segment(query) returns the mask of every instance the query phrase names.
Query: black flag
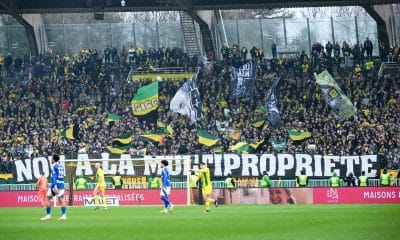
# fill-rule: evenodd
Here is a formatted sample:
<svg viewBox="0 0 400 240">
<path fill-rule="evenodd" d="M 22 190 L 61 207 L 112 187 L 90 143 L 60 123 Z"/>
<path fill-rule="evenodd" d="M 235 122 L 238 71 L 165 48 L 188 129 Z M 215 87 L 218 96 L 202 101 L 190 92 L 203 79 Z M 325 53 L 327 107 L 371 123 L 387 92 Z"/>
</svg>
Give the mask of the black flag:
<svg viewBox="0 0 400 240">
<path fill-rule="evenodd" d="M 230 83 L 231 95 L 235 98 L 240 97 L 244 97 L 248 99 L 252 98 L 254 94 L 255 78 L 255 65 L 251 61 L 238 68 L 232 67 L 232 75 Z"/>
<path fill-rule="evenodd" d="M 281 120 L 278 108 L 279 108 L 279 88 L 278 86 L 280 82 L 281 78 L 278 78 L 272 85 L 269 89 L 267 93 L 266 102 L 265 104 L 268 111 L 268 118 L 273 128 L 280 128 L 282 123 L 281 124 Z"/>
</svg>

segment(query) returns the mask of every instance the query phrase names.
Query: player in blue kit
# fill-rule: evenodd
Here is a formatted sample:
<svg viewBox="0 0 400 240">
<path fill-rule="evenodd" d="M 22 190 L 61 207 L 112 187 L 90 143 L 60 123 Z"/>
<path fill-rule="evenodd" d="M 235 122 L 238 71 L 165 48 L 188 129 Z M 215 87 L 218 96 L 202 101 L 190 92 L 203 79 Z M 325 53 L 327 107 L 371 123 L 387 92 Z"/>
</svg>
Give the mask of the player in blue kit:
<svg viewBox="0 0 400 240">
<path fill-rule="evenodd" d="M 50 200 L 54 197 L 56 196 L 61 206 L 61 210 L 62 214 L 60 218 L 57 220 L 66 220 L 66 210 L 64 198 L 64 182 L 65 170 L 64 166 L 59 163 L 59 159 L 60 159 L 59 155 L 53 155 L 52 157 L 52 161 L 51 161 L 53 165 L 52 172 L 52 179 L 51 186 L 48 190 L 47 192 L 46 205 L 46 216 L 40 219 L 43 220 L 51 220 L 51 207 Z"/>
<path fill-rule="evenodd" d="M 171 185 L 170 180 L 170 175 L 168 167 L 168 161 L 166 160 L 162 160 L 161 163 L 161 168 L 162 170 L 161 175 L 162 185 L 160 193 L 161 199 L 164 203 L 164 209 L 160 212 L 164 213 L 168 213 L 168 211 L 172 211 L 174 207 L 174 206 L 170 201 L 168 197 L 170 194 Z"/>
</svg>

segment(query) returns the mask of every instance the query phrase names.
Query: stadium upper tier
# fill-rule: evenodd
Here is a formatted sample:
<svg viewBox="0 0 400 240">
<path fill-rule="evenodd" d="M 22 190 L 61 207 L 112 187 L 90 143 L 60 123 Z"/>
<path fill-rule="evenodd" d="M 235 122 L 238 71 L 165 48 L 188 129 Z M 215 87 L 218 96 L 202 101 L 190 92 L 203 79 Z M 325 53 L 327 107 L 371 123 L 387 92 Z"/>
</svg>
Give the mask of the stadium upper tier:
<svg viewBox="0 0 400 240">
<path fill-rule="evenodd" d="M 377 67 L 368 70 L 362 65 L 358 67 L 344 67 L 322 52 L 316 53 L 311 59 L 304 55 L 286 59 L 255 59 L 256 71 L 254 94 L 252 98 L 233 98 L 230 89 L 232 65 L 241 66 L 241 60 L 233 55 L 229 59 L 205 66 L 197 77 L 197 81 L 201 102 L 202 118 L 194 123 L 189 117 L 170 111 L 170 101 L 187 79 L 162 79 L 159 83 L 159 94 L 157 114 L 158 123 L 132 115 L 131 100 L 139 88 L 150 83 L 149 78 L 133 81 L 127 77 L 131 66 L 147 66 L 150 72 L 159 62 L 188 64 L 193 68 L 197 63 L 181 61 L 184 54 L 154 60 L 150 57 L 142 58 L 111 58 L 110 62 L 105 62 L 101 53 L 84 51 L 73 56 L 60 56 L 49 53 L 30 60 L 14 59 L 10 55 L 1 70 L 0 91 L 0 154 L 2 171 L 7 171 L 7 161 L 28 156 L 75 152 L 105 152 L 113 143 L 112 139 L 131 133 L 131 150 L 144 149 L 147 154 L 183 154 L 197 152 L 236 152 L 231 147 L 238 143 L 259 144 L 255 147 L 247 148 L 246 152 L 262 153 L 269 152 L 313 152 L 323 154 L 336 154 L 351 155 L 383 153 L 389 155 L 400 146 L 399 132 L 400 120 L 400 91 L 398 79 L 385 78 L 380 81 L 376 80 Z M 356 115 L 343 122 L 338 122 L 331 113 L 313 76 L 313 72 L 319 72 L 328 69 L 357 109 Z M 269 76 L 275 73 L 282 77 L 279 97 L 282 126 L 275 130 L 265 118 L 265 98 L 272 81 Z M 221 139 L 210 148 L 198 142 L 198 132 L 200 128 Z M 300 141 L 293 141 L 289 135 L 291 129 L 308 132 L 312 135 Z M 151 135 L 157 139 L 147 140 L 142 135 Z M 159 131 L 165 128 L 167 132 Z"/>
</svg>

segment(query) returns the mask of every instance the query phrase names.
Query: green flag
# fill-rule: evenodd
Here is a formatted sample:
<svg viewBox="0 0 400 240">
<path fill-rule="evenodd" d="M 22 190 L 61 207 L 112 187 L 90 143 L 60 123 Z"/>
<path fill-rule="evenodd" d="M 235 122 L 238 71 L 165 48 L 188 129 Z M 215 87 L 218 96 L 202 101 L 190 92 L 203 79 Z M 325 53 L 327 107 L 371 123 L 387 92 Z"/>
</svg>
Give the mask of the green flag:
<svg viewBox="0 0 400 240">
<path fill-rule="evenodd" d="M 248 153 L 249 147 L 250 145 L 248 143 L 244 142 L 240 142 L 236 144 L 232 146 L 231 145 L 231 150 L 234 151 L 241 153 Z"/>
<path fill-rule="evenodd" d="M 106 149 L 110 152 L 116 154 L 122 154 L 128 151 L 130 147 L 130 144 L 125 144 L 127 145 L 113 146 L 107 146 Z"/>
<path fill-rule="evenodd" d="M 264 107 L 266 106 L 261 105 L 255 109 L 255 113 L 267 113 L 268 112 L 266 108 Z"/>
<path fill-rule="evenodd" d="M 133 140 L 132 131 L 128 133 L 127 133 L 112 139 L 113 142 L 118 142 L 122 144 L 130 144 Z"/>
<path fill-rule="evenodd" d="M 299 131 L 295 129 L 288 129 L 289 138 L 293 141 L 300 141 L 305 139 L 311 137 L 311 133 L 307 131 L 302 131 L 304 130 Z"/>
<path fill-rule="evenodd" d="M 73 124 L 72 124 L 67 128 L 65 128 L 60 131 L 60 136 L 61 138 L 73 140 L 76 139 L 78 128 Z"/>
<path fill-rule="evenodd" d="M 224 150 L 220 147 L 216 147 L 211 150 L 215 153 L 222 153 L 223 151 Z"/>
<path fill-rule="evenodd" d="M 123 117 L 116 114 L 110 113 L 108 115 L 107 121 L 110 122 L 119 122 L 122 118 Z"/>
<path fill-rule="evenodd" d="M 342 122 L 349 118 L 355 114 L 357 110 L 354 106 L 351 101 L 343 92 L 337 83 L 332 77 L 326 70 L 316 76 L 317 80 L 316 83 L 319 84 L 322 94 L 326 102 L 331 108 L 333 114 L 338 121 Z"/>
<path fill-rule="evenodd" d="M 264 143 L 264 140 L 262 140 L 260 141 L 255 143 L 249 144 L 249 146 L 256 150 L 256 149 L 260 148 L 258 147 Z"/>
<path fill-rule="evenodd" d="M 141 137 L 154 142 L 160 142 L 162 139 L 162 134 L 156 133 L 152 133 L 150 134 L 146 134 L 140 135 Z"/>
<path fill-rule="evenodd" d="M 257 128 L 261 127 L 264 123 L 267 118 L 267 116 L 266 115 L 262 116 L 262 117 L 251 122 L 250 123 L 251 125 Z"/>
<path fill-rule="evenodd" d="M 284 138 L 283 140 L 270 140 L 271 146 L 272 144 L 272 149 L 276 151 L 283 151 L 287 149 L 287 142 Z"/>
<path fill-rule="evenodd" d="M 208 146 L 212 146 L 216 144 L 220 139 L 218 137 L 211 134 L 205 130 L 204 131 L 203 129 L 198 131 L 198 140 L 200 144 Z"/>
<path fill-rule="evenodd" d="M 161 128 L 163 131 L 165 133 L 169 135 L 173 135 L 174 132 L 171 126 L 161 121 L 157 121 L 157 127 Z"/>
<path fill-rule="evenodd" d="M 132 109 L 134 115 L 136 115 L 140 116 L 145 115 L 157 109 L 158 107 L 159 87 L 159 83 L 158 81 L 154 81 L 154 82 L 148 85 L 142 87 L 138 89 L 135 95 L 131 101 Z"/>
</svg>

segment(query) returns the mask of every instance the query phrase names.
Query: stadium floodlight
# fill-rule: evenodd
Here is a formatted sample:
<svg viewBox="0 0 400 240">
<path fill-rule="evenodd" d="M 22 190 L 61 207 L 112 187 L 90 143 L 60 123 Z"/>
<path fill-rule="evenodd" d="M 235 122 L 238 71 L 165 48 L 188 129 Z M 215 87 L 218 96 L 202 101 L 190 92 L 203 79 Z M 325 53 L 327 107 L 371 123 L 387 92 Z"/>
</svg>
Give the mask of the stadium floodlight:
<svg viewBox="0 0 400 240">
<path fill-rule="evenodd" d="M 126 3 L 126 1 L 125 0 L 121 0 L 121 6 L 124 7 L 125 7 Z"/>
</svg>

